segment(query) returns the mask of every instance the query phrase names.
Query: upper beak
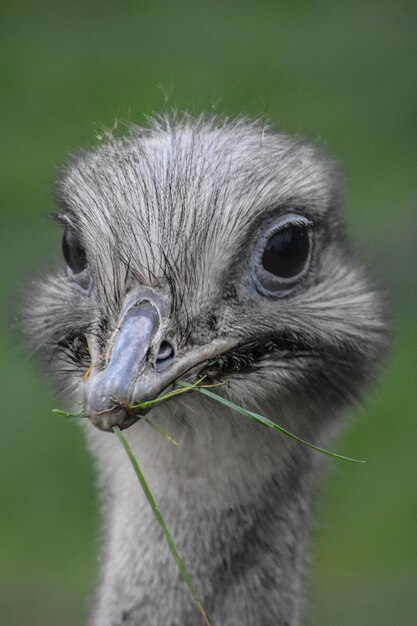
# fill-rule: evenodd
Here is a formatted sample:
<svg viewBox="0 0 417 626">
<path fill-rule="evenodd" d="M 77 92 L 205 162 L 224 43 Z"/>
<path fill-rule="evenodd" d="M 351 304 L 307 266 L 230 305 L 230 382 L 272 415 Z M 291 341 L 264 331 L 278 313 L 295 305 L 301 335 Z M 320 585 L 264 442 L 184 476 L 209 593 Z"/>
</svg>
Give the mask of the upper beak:
<svg viewBox="0 0 417 626">
<path fill-rule="evenodd" d="M 238 342 L 236 338 L 225 338 L 217 339 L 206 345 L 197 347 L 183 353 L 175 354 L 173 346 L 164 339 L 163 334 L 168 308 L 166 301 L 156 292 L 142 289 L 129 296 L 121 312 L 118 324 L 109 343 L 104 363 L 94 366 L 86 381 L 84 398 L 85 408 L 93 424 L 103 430 L 111 430 L 115 426 L 126 428 L 138 420 L 144 413 L 132 411 L 132 405 L 157 398 L 166 389 L 185 374 L 194 368 L 203 369 L 206 364 L 215 357 L 235 347 Z"/>
</svg>

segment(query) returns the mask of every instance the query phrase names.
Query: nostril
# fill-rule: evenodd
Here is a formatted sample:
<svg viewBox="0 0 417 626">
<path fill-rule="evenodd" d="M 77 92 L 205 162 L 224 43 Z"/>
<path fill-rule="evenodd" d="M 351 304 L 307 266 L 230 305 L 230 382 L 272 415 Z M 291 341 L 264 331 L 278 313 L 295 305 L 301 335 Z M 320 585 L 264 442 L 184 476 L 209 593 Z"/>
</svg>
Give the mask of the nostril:
<svg viewBox="0 0 417 626">
<path fill-rule="evenodd" d="M 174 356 L 174 350 L 172 345 L 167 341 L 165 340 L 161 342 L 158 353 L 156 359 L 156 366 L 158 369 L 166 367 L 172 363 Z"/>
</svg>

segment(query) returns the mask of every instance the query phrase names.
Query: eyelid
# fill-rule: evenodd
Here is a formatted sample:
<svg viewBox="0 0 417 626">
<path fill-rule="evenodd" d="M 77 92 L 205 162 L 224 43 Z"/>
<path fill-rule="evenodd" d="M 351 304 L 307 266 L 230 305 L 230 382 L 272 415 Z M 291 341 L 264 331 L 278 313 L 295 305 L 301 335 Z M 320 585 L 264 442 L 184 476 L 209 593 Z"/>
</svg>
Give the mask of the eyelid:
<svg viewBox="0 0 417 626">
<path fill-rule="evenodd" d="M 54 213 L 50 215 L 51 219 L 58 225 L 65 228 L 71 228 L 74 232 L 78 234 L 78 228 L 76 223 L 71 217 L 71 216 L 65 213 Z"/>
<path fill-rule="evenodd" d="M 271 224 L 270 228 L 264 231 L 262 238 L 268 239 L 274 234 L 279 231 L 284 229 L 290 225 L 301 226 L 305 226 L 311 228 L 313 227 L 313 223 L 310 219 L 300 214 L 294 213 L 290 213 L 280 217 Z"/>
</svg>

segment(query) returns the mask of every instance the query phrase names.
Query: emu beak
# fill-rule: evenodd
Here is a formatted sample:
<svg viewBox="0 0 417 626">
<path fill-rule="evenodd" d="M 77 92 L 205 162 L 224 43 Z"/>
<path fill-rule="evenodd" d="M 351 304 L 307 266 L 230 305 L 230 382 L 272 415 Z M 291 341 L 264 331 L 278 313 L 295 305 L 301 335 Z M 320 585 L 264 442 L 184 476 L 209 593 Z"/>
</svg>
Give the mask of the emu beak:
<svg viewBox="0 0 417 626">
<path fill-rule="evenodd" d="M 118 325 L 109 343 L 106 362 L 93 367 L 85 383 L 84 398 L 85 409 L 92 423 L 101 430 L 110 431 L 117 425 L 122 429 L 127 428 L 144 416 L 145 412 L 134 411 L 133 405 L 155 399 L 179 378 L 194 369 L 201 370 L 210 360 L 237 345 L 237 338 L 217 339 L 205 346 L 200 346 L 182 354 L 174 355 L 160 347 L 164 342 L 161 332 L 168 308 L 166 303 L 156 292 L 144 292 L 142 288 L 140 297 L 137 291 L 128 298 L 121 312 Z"/>
</svg>

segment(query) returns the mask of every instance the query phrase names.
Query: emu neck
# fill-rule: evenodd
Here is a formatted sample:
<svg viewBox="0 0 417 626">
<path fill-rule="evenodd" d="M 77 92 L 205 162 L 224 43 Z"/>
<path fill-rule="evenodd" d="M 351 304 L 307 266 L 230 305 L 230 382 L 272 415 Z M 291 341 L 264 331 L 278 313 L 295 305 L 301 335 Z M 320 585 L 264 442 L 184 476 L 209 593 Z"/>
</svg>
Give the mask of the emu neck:
<svg viewBox="0 0 417 626">
<path fill-rule="evenodd" d="M 300 623 L 311 499 L 316 472 L 312 472 L 311 453 L 256 425 L 239 422 L 239 429 L 226 431 L 212 423 L 207 432 L 197 434 L 188 428 L 173 433 L 179 440 L 179 447 L 170 445 L 146 425 L 137 425 L 127 431 L 127 437 L 201 598 L 213 626 L 296 626 Z M 127 458 L 115 437 L 94 430 L 88 434 L 93 451 L 97 457 L 103 496 L 103 534 L 101 579 L 91 625 L 98 626 L 195 626 L 203 622 L 187 588 L 182 580 Z"/>
</svg>

